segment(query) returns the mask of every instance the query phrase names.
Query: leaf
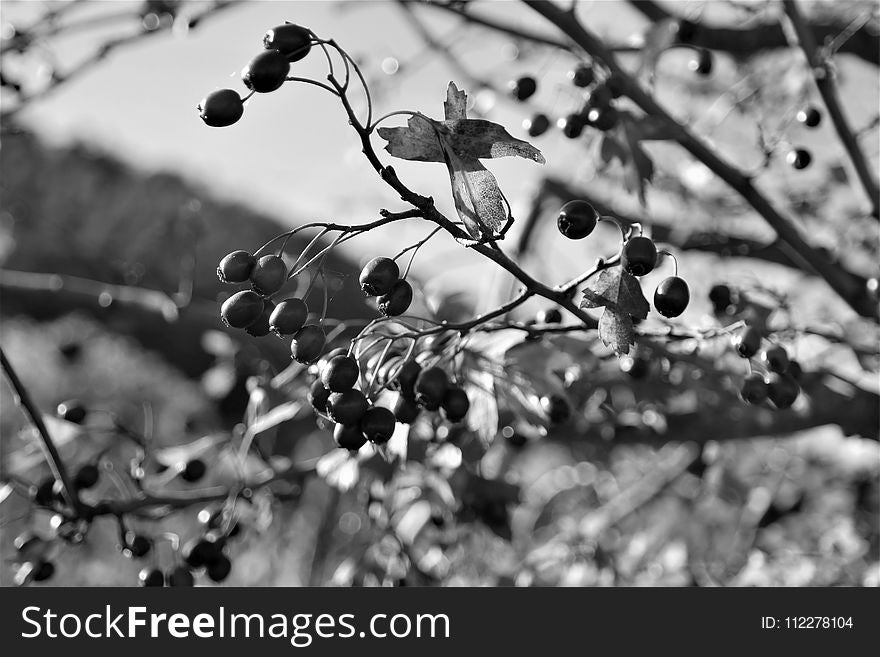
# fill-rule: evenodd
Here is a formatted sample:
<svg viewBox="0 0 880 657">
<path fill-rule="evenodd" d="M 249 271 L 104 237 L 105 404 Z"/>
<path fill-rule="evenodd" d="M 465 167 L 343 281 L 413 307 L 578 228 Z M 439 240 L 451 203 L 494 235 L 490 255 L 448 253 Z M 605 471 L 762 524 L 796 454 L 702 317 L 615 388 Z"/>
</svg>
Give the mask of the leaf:
<svg viewBox="0 0 880 657">
<path fill-rule="evenodd" d="M 646 74 L 649 79 L 653 78 L 655 69 L 661 53 L 673 44 L 678 34 L 678 19 L 667 18 L 653 23 L 647 28 L 642 36 L 643 43 L 637 75 Z"/>
<path fill-rule="evenodd" d="M 494 176 L 476 159 L 461 159 L 451 149 L 446 148 L 448 170 L 456 209 L 468 232 L 473 237 L 478 240 L 487 236 L 487 228 L 490 236 L 501 232 L 510 221 L 510 217 L 507 204 Z"/>
<path fill-rule="evenodd" d="M 600 157 L 605 164 L 610 164 L 614 159 L 618 159 L 624 165 L 629 157 L 625 149 L 618 139 L 612 135 L 603 133 L 600 140 L 599 153 Z"/>
<path fill-rule="evenodd" d="M 614 267 L 602 271 L 594 282 L 587 285 L 583 292 L 583 297 L 580 308 L 597 308 L 603 306 L 612 310 L 641 319 L 646 319 L 651 307 L 643 294 L 638 280 L 620 267 Z"/>
<path fill-rule="evenodd" d="M 631 346 L 635 344 L 635 334 L 633 322 L 630 316 L 612 308 L 606 307 L 599 321 L 598 330 L 599 336 L 603 343 L 608 346 L 619 356 L 628 354 Z"/>
<path fill-rule="evenodd" d="M 465 91 L 458 89 L 454 82 L 449 82 L 447 89 L 447 98 L 444 104 L 444 116 L 447 121 L 463 119 L 467 119 L 466 105 L 467 107 L 467 95 Z"/>
</svg>

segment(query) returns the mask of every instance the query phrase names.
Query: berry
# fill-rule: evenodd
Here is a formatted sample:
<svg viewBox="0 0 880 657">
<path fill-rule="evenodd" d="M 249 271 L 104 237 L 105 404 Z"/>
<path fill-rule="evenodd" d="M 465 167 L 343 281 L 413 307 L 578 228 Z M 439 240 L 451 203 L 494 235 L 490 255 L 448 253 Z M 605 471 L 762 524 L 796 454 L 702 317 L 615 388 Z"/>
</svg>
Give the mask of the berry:
<svg viewBox="0 0 880 657">
<path fill-rule="evenodd" d="M 287 57 L 278 50 L 270 49 L 257 54 L 242 70 L 242 80 L 249 89 L 259 93 L 268 93 L 276 90 L 284 83 L 291 67 Z"/>
<path fill-rule="evenodd" d="M 613 129 L 618 124 L 619 117 L 617 110 L 612 106 L 606 107 L 593 107 L 588 111 L 586 119 L 588 124 L 603 132 Z"/>
<path fill-rule="evenodd" d="M 347 449 L 354 451 L 359 450 L 367 441 L 367 439 L 361 430 L 359 424 L 346 425 L 339 422 L 335 427 L 333 432 L 333 436 L 336 443 L 340 448 Z"/>
<path fill-rule="evenodd" d="M 619 366 L 622 372 L 627 374 L 634 379 L 640 380 L 645 378 L 650 373 L 650 360 L 643 356 L 627 356 L 619 360 Z"/>
<path fill-rule="evenodd" d="M 86 418 L 87 414 L 87 410 L 83 404 L 77 400 L 68 400 L 58 405 L 56 411 L 59 417 L 69 422 L 77 424 L 82 424 Z"/>
<path fill-rule="evenodd" d="M 544 113 L 537 113 L 531 117 L 523 120 L 522 127 L 532 137 L 536 137 L 546 133 L 550 126 L 550 119 Z"/>
<path fill-rule="evenodd" d="M 617 74 L 612 74 L 606 81 L 605 83 L 613 99 L 617 99 L 623 95 L 623 83 L 621 78 Z"/>
<path fill-rule="evenodd" d="M 32 572 L 34 581 L 44 581 L 49 579 L 55 574 L 55 566 L 53 562 L 47 560 L 39 559 L 33 566 Z"/>
<path fill-rule="evenodd" d="M 527 436 L 520 432 L 516 431 L 513 427 L 508 425 L 502 428 L 501 433 L 509 446 L 515 449 L 520 449 L 526 446 L 528 442 Z"/>
<path fill-rule="evenodd" d="M 446 391 L 441 404 L 447 420 L 454 423 L 459 422 L 465 418 L 469 409 L 470 405 L 469 399 L 465 391 L 461 387 L 453 386 Z"/>
<path fill-rule="evenodd" d="M 138 578 L 140 586 L 145 587 L 162 587 L 164 584 L 164 575 L 160 569 L 156 568 L 144 567 L 139 573 Z"/>
<path fill-rule="evenodd" d="M 184 546 L 182 553 L 183 560 L 192 568 L 198 568 L 212 564 L 221 556 L 221 547 L 219 543 L 203 538 L 192 540 Z"/>
<path fill-rule="evenodd" d="M 790 360 L 787 368 L 786 373 L 797 381 L 801 379 L 803 375 L 803 371 L 802 367 L 798 361 L 793 359 Z"/>
<path fill-rule="evenodd" d="M 599 108 L 603 109 L 609 107 L 613 100 L 613 93 L 606 84 L 602 83 L 594 87 L 587 98 L 588 105 L 592 108 Z"/>
<path fill-rule="evenodd" d="M 414 387 L 415 395 L 415 399 L 418 404 L 430 411 L 435 411 L 439 409 L 449 386 L 449 381 L 446 372 L 441 368 L 436 366 L 425 369 L 419 374 Z"/>
<path fill-rule="evenodd" d="M 540 310 L 536 316 L 537 323 L 542 324 L 557 324 L 562 322 L 562 315 L 560 310 L 555 307 Z"/>
<path fill-rule="evenodd" d="M 807 149 L 799 148 L 789 152 L 786 157 L 787 163 L 797 170 L 802 170 L 810 165 L 812 158 L 810 153 Z"/>
<path fill-rule="evenodd" d="M 308 315 L 308 310 L 307 306 L 303 300 L 299 298 L 291 298 L 283 301 L 276 305 L 269 318 L 269 324 L 270 330 L 280 337 L 286 335 L 292 335 L 301 329 L 305 323 Z"/>
<path fill-rule="evenodd" d="M 687 284 L 681 277 L 673 276 L 665 279 L 659 284 L 655 291 L 654 298 L 654 305 L 656 310 L 665 317 L 670 318 L 677 317 L 683 313 L 689 302 L 689 289 Z"/>
<path fill-rule="evenodd" d="M 194 580 L 193 575 L 189 568 L 183 565 L 178 565 L 166 573 L 166 582 L 169 587 L 190 587 L 194 586 Z"/>
<path fill-rule="evenodd" d="M 769 398 L 778 409 L 786 409 L 792 406 L 799 395 L 800 391 L 800 387 L 793 377 L 787 374 L 774 373 L 769 374 L 767 381 Z"/>
<path fill-rule="evenodd" d="M 393 411 L 397 421 L 404 424 L 412 424 L 421 412 L 421 409 L 414 400 L 401 395 L 395 404 Z"/>
<path fill-rule="evenodd" d="M 86 464 L 77 471 L 74 476 L 73 483 L 74 487 L 80 490 L 88 489 L 94 486 L 98 481 L 100 472 L 97 466 L 93 464 Z"/>
<path fill-rule="evenodd" d="M 561 208 L 557 218 L 557 228 L 562 235 L 573 240 L 586 238 L 595 229 L 599 216 L 593 206 L 584 200 L 574 200 L 568 202 Z"/>
<path fill-rule="evenodd" d="M 523 76 L 516 80 L 510 82 L 508 85 L 509 90 L 512 97 L 519 101 L 524 101 L 531 97 L 537 90 L 537 81 L 532 76 Z"/>
<path fill-rule="evenodd" d="M 387 294 L 380 296 L 377 300 L 377 307 L 381 314 L 387 317 L 398 316 L 404 313 L 409 307 L 413 298 L 413 290 L 410 284 L 405 280 L 398 280 Z"/>
<path fill-rule="evenodd" d="M 343 392 L 354 387 L 359 378 L 360 372 L 358 362 L 354 357 L 347 355 L 341 355 L 333 358 L 322 371 L 321 378 L 324 386 L 332 392 Z"/>
<path fill-rule="evenodd" d="M 715 284 L 710 290 L 708 296 L 711 303 L 716 314 L 724 314 L 733 302 L 732 292 L 730 287 L 724 284 Z"/>
<path fill-rule="evenodd" d="M 206 464 L 201 459 L 195 458 L 187 462 L 180 476 L 184 481 L 192 483 L 201 479 L 206 474 Z"/>
<path fill-rule="evenodd" d="M 411 400 L 415 400 L 415 385 L 418 378 L 422 371 L 421 366 L 413 360 L 409 360 L 401 369 L 396 380 L 396 386 L 403 397 Z"/>
<path fill-rule="evenodd" d="M 328 400 L 331 393 L 324 385 L 321 379 L 317 379 L 311 386 L 308 395 L 308 401 L 316 411 L 323 414 L 326 413 Z"/>
<path fill-rule="evenodd" d="M 316 360 L 320 355 L 324 347 L 326 338 L 323 331 L 320 326 L 313 324 L 309 324 L 304 326 L 295 334 L 291 343 L 291 348 L 292 358 L 298 362 L 304 364 L 310 363 Z"/>
<path fill-rule="evenodd" d="M 268 335 L 270 331 L 270 318 L 276 307 L 274 303 L 269 299 L 264 299 L 264 305 L 263 310 L 256 320 L 245 329 L 247 333 L 255 337 L 262 337 Z"/>
<path fill-rule="evenodd" d="M 33 500 L 36 505 L 46 507 L 50 507 L 60 500 L 55 490 L 55 480 L 52 476 L 43 480 L 37 487 L 33 495 Z"/>
<path fill-rule="evenodd" d="M 744 381 L 740 393 L 741 398 L 747 403 L 754 405 L 760 404 L 768 398 L 768 386 L 763 376 L 759 373 L 753 372 Z"/>
<path fill-rule="evenodd" d="M 227 127 L 237 122 L 243 114 L 244 109 L 242 99 L 238 93 L 231 89 L 221 89 L 208 94 L 199 104 L 197 108 L 204 123 L 211 127 Z"/>
<path fill-rule="evenodd" d="M 230 575 L 232 565 L 231 561 L 226 555 L 220 554 L 216 560 L 208 565 L 206 572 L 209 578 L 215 582 L 222 582 Z"/>
<path fill-rule="evenodd" d="M 821 113 L 817 107 L 810 106 L 799 111 L 796 116 L 798 121 L 808 127 L 815 127 L 819 125 L 821 121 Z"/>
<path fill-rule="evenodd" d="M 249 290 L 238 292 L 229 297 L 221 306 L 221 319 L 228 327 L 242 329 L 255 322 L 263 312 L 264 306 L 263 299 L 255 292 Z"/>
<path fill-rule="evenodd" d="M 771 371 L 779 373 L 786 372 L 790 363 L 787 351 L 780 345 L 775 345 L 764 350 L 761 355 L 761 359 Z"/>
<path fill-rule="evenodd" d="M 261 294 L 266 295 L 270 295 L 276 292 L 283 286 L 287 279 L 287 268 L 282 258 L 276 255 L 267 255 L 261 257 L 256 263 L 252 271 L 250 276 L 254 289 Z"/>
<path fill-rule="evenodd" d="M 555 394 L 542 397 L 540 401 L 544 413 L 552 424 L 559 424 L 568 420 L 571 415 L 571 408 L 567 399 L 561 395 Z"/>
<path fill-rule="evenodd" d="M 575 139 L 581 136 L 586 125 L 584 117 L 578 113 L 572 113 L 557 120 L 557 126 L 568 139 Z"/>
<path fill-rule="evenodd" d="M 242 250 L 237 250 L 226 255 L 220 262 L 217 268 L 217 275 L 220 281 L 224 283 L 242 283 L 248 281 L 256 262 L 255 257 L 246 251 Z"/>
<path fill-rule="evenodd" d="M 696 58 L 691 60 L 688 65 L 690 70 L 702 76 L 707 76 L 711 74 L 713 66 L 713 60 L 711 52 L 704 49 L 700 49 Z"/>
<path fill-rule="evenodd" d="M 357 425 L 365 414 L 369 406 L 368 401 L 361 391 L 352 389 L 339 393 L 334 393 L 330 395 L 327 406 L 329 417 L 336 422 L 347 425 Z"/>
<path fill-rule="evenodd" d="M 399 267 L 395 261 L 386 257 L 376 257 L 369 261 L 363 268 L 359 277 L 359 281 L 362 291 L 368 296 L 381 296 L 390 292 L 400 277 Z"/>
<path fill-rule="evenodd" d="M 738 334 L 733 339 L 733 344 L 738 354 L 744 358 L 751 358 L 757 353 L 760 347 L 762 339 L 761 333 L 755 327 L 746 327 Z"/>
<path fill-rule="evenodd" d="M 369 441 L 378 444 L 383 444 L 389 440 L 393 434 L 396 426 L 396 419 L 394 413 L 386 408 L 377 406 L 368 409 L 360 423 L 360 429 Z"/>
<path fill-rule="evenodd" d="M 276 50 L 280 52 L 291 62 L 299 61 L 308 55 L 311 49 L 311 34 L 306 28 L 293 24 L 287 23 L 270 28 L 263 37 L 263 45 L 268 50 Z"/>
<path fill-rule="evenodd" d="M 656 265 L 657 255 L 656 247 L 650 238 L 642 236 L 637 236 L 628 240 L 624 245 L 621 257 L 621 264 L 626 271 L 636 276 L 643 276 L 651 272 Z"/>
<path fill-rule="evenodd" d="M 125 539 L 125 544 L 124 551 L 126 555 L 135 558 L 139 558 L 148 554 L 152 546 L 151 542 L 147 537 L 131 532 L 127 532 Z"/>
<path fill-rule="evenodd" d="M 568 72 L 567 76 L 574 86 L 582 88 L 586 87 L 593 83 L 595 79 L 595 75 L 591 66 L 587 64 L 580 64 Z"/>
</svg>

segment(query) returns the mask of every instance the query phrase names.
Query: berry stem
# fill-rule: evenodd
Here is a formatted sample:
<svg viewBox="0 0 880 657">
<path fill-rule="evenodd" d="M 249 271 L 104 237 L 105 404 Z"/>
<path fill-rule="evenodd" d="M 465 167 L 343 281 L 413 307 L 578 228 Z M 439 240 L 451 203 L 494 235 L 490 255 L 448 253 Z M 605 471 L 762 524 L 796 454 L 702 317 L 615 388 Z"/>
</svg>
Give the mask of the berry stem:
<svg viewBox="0 0 880 657">
<path fill-rule="evenodd" d="M 678 277 L 678 262 L 676 256 L 667 250 L 659 250 L 657 255 L 663 255 L 672 258 L 674 265 L 674 269 L 673 276 Z"/>
</svg>

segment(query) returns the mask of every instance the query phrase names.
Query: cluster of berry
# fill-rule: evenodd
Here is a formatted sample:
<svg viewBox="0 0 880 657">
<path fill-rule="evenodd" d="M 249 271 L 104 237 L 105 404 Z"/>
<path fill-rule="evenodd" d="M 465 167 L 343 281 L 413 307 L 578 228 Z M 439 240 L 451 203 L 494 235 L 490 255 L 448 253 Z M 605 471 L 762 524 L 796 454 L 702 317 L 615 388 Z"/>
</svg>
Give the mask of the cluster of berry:
<svg viewBox="0 0 880 657">
<path fill-rule="evenodd" d="M 386 257 L 377 257 L 369 261 L 362 270 L 358 280 L 362 290 L 367 296 L 376 297 L 377 309 L 386 317 L 398 316 L 404 313 L 409 307 L 413 298 L 413 290 L 411 286 L 405 279 L 401 279 L 398 266 L 394 260 Z"/>
<path fill-rule="evenodd" d="M 786 162 L 795 169 L 800 170 L 807 168 L 812 163 L 812 155 L 808 149 L 801 147 L 797 147 L 788 152 L 786 156 Z M 821 123 L 821 113 L 819 109 L 814 106 L 809 106 L 798 111 L 796 115 L 797 121 L 809 128 L 815 128 Z"/>
</svg>

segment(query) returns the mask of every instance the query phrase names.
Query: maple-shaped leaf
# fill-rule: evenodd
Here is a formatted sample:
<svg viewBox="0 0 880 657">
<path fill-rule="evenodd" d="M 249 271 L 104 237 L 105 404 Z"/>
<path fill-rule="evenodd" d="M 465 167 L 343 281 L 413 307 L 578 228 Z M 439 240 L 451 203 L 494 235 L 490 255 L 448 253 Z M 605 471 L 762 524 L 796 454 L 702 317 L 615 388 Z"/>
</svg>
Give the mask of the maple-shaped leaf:
<svg viewBox="0 0 880 657">
<path fill-rule="evenodd" d="M 634 326 L 631 316 L 612 307 L 606 307 L 599 321 L 598 328 L 598 334 L 603 343 L 614 351 L 616 355 L 621 356 L 629 353 L 630 347 L 635 344 L 635 333 Z"/>
<path fill-rule="evenodd" d="M 584 289 L 580 308 L 594 308 L 603 307 L 640 319 L 646 319 L 651 307 L 645 298 L 638 280 L 619 266 L 602 270 L 597 278 Z"/>
<path fill-rule="evenodd" d="M 493 174 L 486 169 L 477 159 L 467 159 L 459 157 L 451 148 L 446 148 L 447 164 L 456 209 L 468 232 L 477 240 L 500 233 L 506 227 L 510 220 L 509 208 Z"/>
</svg>

